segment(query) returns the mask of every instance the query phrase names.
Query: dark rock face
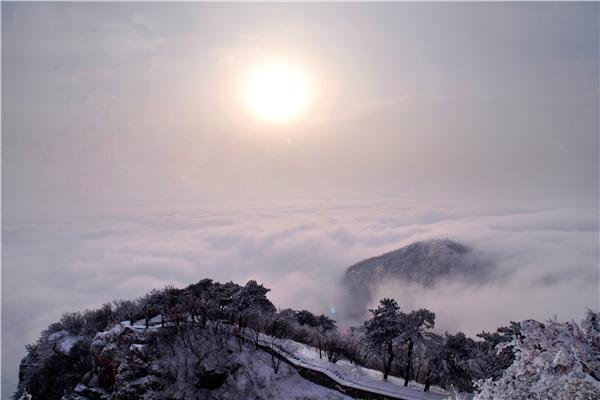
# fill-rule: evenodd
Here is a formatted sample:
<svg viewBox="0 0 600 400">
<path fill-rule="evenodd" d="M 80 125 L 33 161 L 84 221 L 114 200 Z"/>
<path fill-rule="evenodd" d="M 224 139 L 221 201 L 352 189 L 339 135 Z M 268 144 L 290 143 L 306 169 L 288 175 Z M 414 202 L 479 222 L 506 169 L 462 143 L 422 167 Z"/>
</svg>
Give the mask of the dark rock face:
<svg viewBox="0 0 600 400">
<path fill-rule="evenodd" d="M 343 285 L 350 295 L 350 301 L 353 305 L 352 312 L 363 314 L 371 300 L 372 293 L 378 284 L 392 280 L 401 281 L 419 284 L 425 287 L 432 287 L 443 280 L 449 280 L 467 282 L 477 282 L 487 279 L 491 272 L 492 263 L 476 255 L 471 248 L 445 238 L 445 240 L 432 240 L 416 242 L 397 250 L 375 257 L 364 260 L 348 268 L 343 278 Z"/>
<path fill-rule="evenodd" d="M 209 390 L 215 390 L 219 388 L 224 384 L 227 379 L 228 375 L 227 373 L 221 373 L 214 370 L 210 370 L 208 371 L 204 371 L 200 373 L 197 381 L 195 385 L 196 387 Z"/>
<path fill-rule="evenodd" d="M 15 395 L 16 399 L 25 388 L 34 398 L 55 399 L 61 399 L 64 393 L 64 387 L 74 387 L 82 378 L 85 372 L 91 368 L 92 362 L 89 353 L 89 341 L 84 338 L 70 335 L 63 331 L 48 335 L 42 342 L 32 345 L 26 357 L 21 361 L 19 375 L 20 385 Z M 28 386 L 23 386 L 26 381 Z"/>
</svg>

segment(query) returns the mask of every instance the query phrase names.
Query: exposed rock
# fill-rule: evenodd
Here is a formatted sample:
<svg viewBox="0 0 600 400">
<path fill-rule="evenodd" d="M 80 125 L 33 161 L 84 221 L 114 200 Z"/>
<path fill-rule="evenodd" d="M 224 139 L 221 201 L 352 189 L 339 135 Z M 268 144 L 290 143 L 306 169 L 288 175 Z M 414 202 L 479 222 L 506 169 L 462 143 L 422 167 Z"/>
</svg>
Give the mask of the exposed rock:
<svg viewBox="0 0 600 400">
<path fill-rule="evenodd" d="M 117 325 L 111 330 L 97 334 L 91 344 L 90 351 L 93 358 L 95 371 L 97 375 L 100 386 L 106 389 L 112 389 L 115 385 L 119 367 L 129 354 L 130 346 L 142 340 L 131 327 L 121 325 Z"/>
</svg>

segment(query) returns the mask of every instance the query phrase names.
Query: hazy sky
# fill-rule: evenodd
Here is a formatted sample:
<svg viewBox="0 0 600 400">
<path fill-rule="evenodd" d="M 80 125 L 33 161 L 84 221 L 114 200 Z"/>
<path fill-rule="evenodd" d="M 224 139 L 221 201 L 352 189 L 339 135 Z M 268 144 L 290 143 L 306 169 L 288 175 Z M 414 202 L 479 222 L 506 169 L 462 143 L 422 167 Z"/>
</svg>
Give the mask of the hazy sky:
<svg viewBox="0 0 600 400">
<path fill-rule="evenodd" d="M 444 195 L 492 192 L 506 196 L 571 194 L 596 201 L 598 189 L 598 4 L 533 3 L 521 4 L 250 4 L 2 3 L 3 197 L 6 213 L 32 214 L 100 207 L 191 205 L 210 198 L 240 199 L 379 194 L 403 195 L 430 191 Z M 239 98 L 244 77 L 253 65 L 274 57 L 283 59 L 304 71 L 315 87 L 315 99 L 305 115 L 292 124 L 276 126 L 256 119 Z"/>
<path fill-rule="evenodd" d="M 135 297 L 168 283 L 183 286 L 205 277 L 240 282 L 255 278 L 273 289 L 270 296 L 277 305 L 325 311 L 338 304 L 337 283 L 347 265 L 421 239 L 450 237 L 492 257 L 510 278 L 474 289 L 447 285 L 433 292 L 411 287 L 382 287 L 382 294 L 397 293 L 403 308 L 427 306 L 438 314 L 438 328 L 471 333 L 494 328 L 513 319 L 580 318 L 586 307 L 598 309 L 599 3 L 381 3 L 377 4 L 73 3 L 2 3 L 2 399 L 6 398 L 16 386 L 18 362 L 27 344 L 64 312 L 94 307 L 117 297 Z M 313 100 L 303 115 L 289 124 L 274 124 L 257 117 L 243 100 L 243 89 L 251 68 L 272 59 L 282 60 L 301 71 L 313 89 Z"/>
</svg>

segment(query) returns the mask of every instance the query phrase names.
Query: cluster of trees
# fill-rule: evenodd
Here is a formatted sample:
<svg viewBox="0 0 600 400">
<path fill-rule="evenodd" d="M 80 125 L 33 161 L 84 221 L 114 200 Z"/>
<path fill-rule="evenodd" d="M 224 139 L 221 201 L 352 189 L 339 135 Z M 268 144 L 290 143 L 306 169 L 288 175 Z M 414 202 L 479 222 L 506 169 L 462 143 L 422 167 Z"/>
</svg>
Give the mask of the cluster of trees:
<svg viewBox="0 0 600 400">
<path fill-rule="evenodd" d="M 181 290 L 173 287 L 156 290 L 136 300 L 120 300 L 105 304 L 100 309 L 64 314 L 59 322 L 53 324 L 41 335 L 47 337 L 54 332 L 65 330 L 75 335 L 91 336 L 121 321 L 145 321 L 147 326 L 151 319 L 160 316 L 162 325 L 182 329 L 191 324 L 203 329 L 209 321 L 224 321 L 235 327 L 240 349 L 244 340 L 251 340 L 258 348 L 262 334 L 273 339 L 289 339 L 314 346 L 322 357 L 334 363 L 343 358 L 359 365 L 382 370 L 384 379 L 392 373 L 405 379 L 405 386 L 412 379 L 424 383 L 427 391 L 432 383 L 445 387 L 453 385 L 461 390 L 472 391 L 474 379 L 498 378 L 512 362 L 513 354 L 508 348 L 497 355 L 495 348 L 500 343 L 510 341 L 519 331 L 519 325 L 515 324 L 492 333 L 483 333 L 479 335 L 482 340 L 476 341 L 461 333 L 440 335 L 432 332 L 435 322 L 435 313 L 425 309 L 404 313 L 394 299 L 383 299 L 376 309 L 370 310 L 372 317 L 361 326 L 341 332 L 333 319 L 326 315 L 316 315 L 309 311 L 286 309 L 278 311 L 267 297 L 269 289 L 253 280 L 242 286 L 229 282 L 223 284 L 206 278 Z M 278 369 L 278 361 L 272 359 L 273 369 Z M 273 342 L 273 346 L 281 346 L 283 341 Z"/>
<path fill-rule="evenodd" d="M 440 335 L 432 331 L 435 325 L 435 314 L 426 308 L 404 313 L 394 299 L 385 298 L 381 300 L 377 308 L 370 310 L 371 318 L 365 322 L 363 327 L 353 329 L 348 337 L 354 348 L 360 347 L 362 355 L 355 359 L 359 363 L 382 370 L 384 380 L 392 373 L 403 378 L 405 387 L 411 379 L 424 384 L 426 392 L 433 383 L 444 388 L 454 387 L 462 391 L 473 391 L 473 381 L 480 379 L 497 379 L 512 362 L 515 354 L 508 348 L 498 353 L 495 348 L 498 344 L 512 340 L 514 335 L 519 335 L 520 325 L 512 322 L 510 327 L 503 327 L 492 333 L 482 332 L 477 340 L 468 337 L 463 333 Z"/>
<path fill-rule="evenodd" d="M 360 326 L 341 331 L 334 320 L 326 315 L 318 315 L 306 310 L 278 309 L 266 298 L 269 289 L 253 280 L 242 286 L 229 282 L 223 284 L 205 279 L 182 289 L 171 287 L 154 291 L 134 301 L 121 300 L 106 304 L 97 310 L 66 314 L 43 333 L 42 339 L 62 329 L 76 335 L 88 336 L 107 329 L 114 323 L 122 321 L 145 321 L 147 327 L 150 320 L 159 316 L 167 334 L 179 335 L 183 342 L 192 335 L 204 334 L 209 331 L 215 340 L 226 341 L 233 337 L 237 338 L 240 350 L 244 342 L 253 344 L 257 348 L 267 346 L 285 352 L 286 339 L 314 346 L 322 357 L 334 363 L 343 358 L 355 364 L 382 371 L 384 380 L 391 374 L 404 378 L 405 386 L 411 380 L 423 383 L 425 392 L 434 384 L 449 389 L 471 392 L 477 389 L 483 394 L 481 399 L 499 398 L 498 393 L 514 383 L 506 381 L 506 377 L 517 362 L 524 362 L 524 356 L 530 347 L 541 346 L 540 340 L 550 346 L 555 331 L 574 333 L 574 327 L 553 327 L 552 331 L 536 325 L 513 323 L 494 332 L 483 332 L 473 339 L 460 332 L 455 334 L 440 334 L 433 332 L 436 314 L 426 309 L 404 312 L 394 299 L 382 299 L 377 308 L 370 310 L 370 318 Z M 271 352 L 268 361 L 276 374 L 282 361 Z M 600 332 L 598 320 L 589 317 L 587 332 Z M 595 343 L 586 343 L 587 351 L 598 351 L 600 340 L 597 334 Z M 600 371 L 578 371 L 598 380 Z M 572 368 L 573 360 L 567 366 L 559 363 L 557 368 Z M 555 357 L 567 358 L 565 350 Z M 526 386 L 529 381 L 525 379 L 520 382 Z M 194 351 L 193 341 L 188 340 L 190 345 Z M 30 353 L 35 350 L 34 346 L 29 348 Z M 169 343 L 164 337 L 161 343 Z"/>
<path fill-rule="evenodd" d="M 280 332 L 273 317 L 276 313 L 276 308 L 267 298 L 268 289 L 254 281 L 249 281 L 244 287 L 231 282 L 221 284 L 207 278 L 185 288 L 167 287 L 161 290 L 155 290 L 137 300 L 119 300 L 105 304 L 98 309 L 63 314 L 59 321 L 51 324 L 41 335 L 38 341 L 26 347 L 27 353 L 21 364 L 19 389 L 13 398 L 18 399 L 25 388 L 36 398 L 61 399 L 64 392 L 69 392 L 93 367 L 91 344 L 96 334 L 109 329 L 117 323 L 127 321 L 148 326 L 158 319 L 164 329 L 149 331 L 149 346 L 158 356 L 166 350 L 175 360 L 177 349 L 186 349 L 181 352 L 187 363 L 188 358 L 199 360 L 228 346 L 233 337 L 237 338 L 240 347 L 254 329 L 248 329 L 250 324 L 269 333 Z M 62 351 L 55 341 L 66 334 L 74 336 L 75 346 L 67 352 Z M 177 372 L 167 367 L 165 377 Z M 279 361 L 275 360 L 273 367 L 277 369 Z M 262 321 L 258 326 L 256 321 Z"/>
<path fill-rule="evenodd" d="M 43 332 L 42 336 L 48 336 L 53 333 L 61 330 L 65 330 L 75 335 L 91 335 L 104 330 L 118 322 L 145 320 L 147 325 L 153 317 L 161 316 L 163 326 L 166 320 L 169 324 L 179 325 L 190 319 L 203 325 L 209 320 L 225 319 L 237 324 L 244 329 L 252 319 L 276 313 L 276 309 L 266 296 L 270 290 L 252 280 L 243 286 L 230 282 L 222 284 L 208 279 L 204 279 L 183 289 L 168 286 L 161 290 L 154 290 L 148 294 L 135 300 L 118 300 L 105 304 L 97 310 L 88 310 L 81 312 L 65 313 L 58 322 L 51 324 L 48 329 Z"/>
</svg>

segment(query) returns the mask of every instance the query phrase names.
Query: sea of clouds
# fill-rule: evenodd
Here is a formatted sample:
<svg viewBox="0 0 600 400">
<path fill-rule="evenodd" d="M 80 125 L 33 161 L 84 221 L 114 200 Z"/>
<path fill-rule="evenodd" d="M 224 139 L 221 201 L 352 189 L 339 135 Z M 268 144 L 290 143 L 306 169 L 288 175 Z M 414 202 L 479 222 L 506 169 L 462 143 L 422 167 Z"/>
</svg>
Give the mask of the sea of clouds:
<svg viewBox="0 0 600 400">
<path fill-rule="evenodd" d="M 365 201 L 243 204 L 163 211 L 143 211 L 56 218 L 4 220 L 2 230 L 2 397 L 7 399 L 16 386 L 19 360 L 25 353 L 25 344 L 36 340 L 41 330 L 65 312 L 93 308 L 116 298 L 136 298 L 155 288 L 171 284 L 182 287 L 206 277 L 222 282 L 230 280 L 242 284 L 253 278 L 272 289 L 269 297 L 279 307 L 303 308 L 325 313 L 342 308 L 339 281 L 346 268 L 357 261 L 396 249 L 415 241 L 432 238 L 449 238 L 469 246 L 494 261 L 505 277 L 478 286 L 449 282 L 428 289 L 394 281 L 379 288 L 377 297 L 390 296 L 397 298 L 403 310 L 426 307 L 437 313 L 436 326 L 439 331 L 463 331 L 472 335 L 482 330 L 491 330 L 512 320 L 558 318 L 579 320 L 586 308 L 599 309 L 598 207 L 510 206 L 442 204 L 393 200 Z"/>
</svg>

